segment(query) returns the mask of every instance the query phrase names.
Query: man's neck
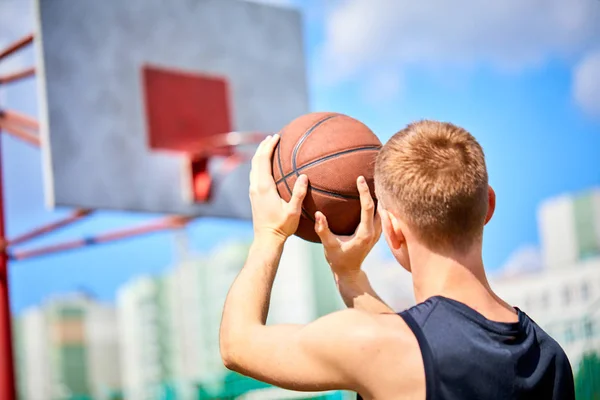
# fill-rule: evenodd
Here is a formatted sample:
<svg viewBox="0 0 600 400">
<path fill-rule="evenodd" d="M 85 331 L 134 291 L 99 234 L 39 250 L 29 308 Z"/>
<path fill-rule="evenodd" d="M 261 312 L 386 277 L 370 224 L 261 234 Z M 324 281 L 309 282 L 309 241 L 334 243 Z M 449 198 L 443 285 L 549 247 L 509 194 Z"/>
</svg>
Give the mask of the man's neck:
<svg viewBox="0 0 600 400">
<path fill-rule="evenodd" d="M 460 254 L 442 254 L 433 252 L 425 248 L 414 248 L 410 250 L 414 290 L 417 302 L 421 302 L 432 296 L 440 295 L 469 303 L 472 298 L 489 297 L 491 291 L 485 273 L 482 259 L 480 246 L 474 246 L 470 251 Z"/>
<path fill-rule="evenodd" d="M 417 304 L 422 302 L 433 296 L 443 296 L 464 303 L 490 319 L 501 321 L 513 322 L 516 317 L 514 308 L 505 302 L 493 292 L 488 282 L 484 269 L 481 252 L 481 245 L 473 247 L 470 251 L 462 254 L 445 255 L 432 252 L 426 248 L 416 249 L 411 249 L 411 263 L 413 279 L 413 286 Z"/>
</svg>

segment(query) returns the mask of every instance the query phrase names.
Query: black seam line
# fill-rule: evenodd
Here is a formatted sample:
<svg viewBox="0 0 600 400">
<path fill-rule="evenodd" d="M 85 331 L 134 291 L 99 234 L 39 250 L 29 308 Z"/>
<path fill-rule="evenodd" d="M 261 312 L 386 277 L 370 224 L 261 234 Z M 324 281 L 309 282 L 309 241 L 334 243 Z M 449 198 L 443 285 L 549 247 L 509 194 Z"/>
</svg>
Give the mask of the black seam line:
<svg viewBox="0 0 600 400">
<path fill-rule="evenodd" d="M 277 147 L 277 154 L 278 164 L 280 172 L 280 173 L 283 177 L 282 161 L 281 163 L 280 152 L 280 142 L 278 142 Z M 284 181 L 285 185 L 290 195 L 292 195 L 292 191 L 287 182 L 288 181 Z"/>
<path fill-rule="evenodd" d="M 282 169 L 282 165 L 280 155 L 280 146 L 278 142 L 277 147 L 277 149 L 276 147 L 278 166 L 279 166 L 280 174 L 283 175 Z M 313 221 L 314 223 L 314 219 L 310 217 L 308 213 L 302 208 L 302 214 L 307 218 Z M 285 185 L 290 195 L 291 196 L 293 192 L 289 186 L 289 184 L 285 180 Z M 276 185 L 280 183 L 281 183 L 281 179 L 280 181 L 276 182 Z"/>
<path fill-rule="evenodd" d="M 295 167 L 295 156 L 297 153 L 297 149 L 299 146 L 301 141 L 303 141 L 306 136 L 311 132 L 318 126 L 325 121 L 338 115 L 330 115 L 320 120 L 311 127 L 308 131 L 304 133 L 299 143 L 297 143 L 294 149 L 293 156 L 294 154 L 293 163 Z M 279 170 L 281 175 L 283 176 L 283 170 L 280 155 L 280 141 L 277 145 L 277 154 Z M 303 207 L 302 207 L 301 211 L 303 216 L 312 221 L 312 222 L 316 222 L 313 216 L 309 215 Z M 284 180 L 285 187 L 286 187 L 291 197 L 293 192 L 288 183 L 287 180 Z M 276 185 L 281 182 L 282 181 L 277 181 Z"/>
<path fill-rule="evenodd" d="M 333 115 L 329 115 L 316 123 L 307 131 L 303 135 L 300 139 L 296 144 L 293 150 L 292 157 L 292 169 L 294 173 L 298 176 L 297 168 L 297 164 L 296 157 L 297 159 L 297 154 L 300 148 L 309 135 L 318 127 L 325 122 L 329 120 L 340 115 L 337 114 Z"/>
<path fill-rule="evenodd" d="M 316 222 L 315 218 L 308 213 L 303 207 L 302 209 L 302 215 L 306 218 L 313 222 Z"/>
<path fill-rule="evenodd" d="M 281 174 L 284 177 L 280 179 L 275 183 L 277 184 L 299 172 L 334 158 L 345 155 L 358 152 L 374 150 L 378 150 L 382 147 L 379 145 L 374 145 L 372 146 L 368 146 L 352 149 L 347 150 L 330 155 L 311 162 L 297 169 L 296 172 L 291 172 L 284 176 Z"/>
<path fill-rule="evenodd" d="M 297 170 L 297 163 L 296 159 L 299 149 L 308 136 L 319 126 L 326 121 L 338 116 L 340 114 L 334 114 L 336 115 L 331 115 L 324 118 L 316 123 L 306 132 L 305 132 L 301 138 L 296 144 L 293 151 L 292 162 L 292 168 L 296 175 L 299 177 Z M 316 224 L 316 219 L 311 215 L 302 207 L 302 214 L 312 222 Z M 283 174 L 282 170 L 281 172 L 282 176 Z M 286 183 L 287 186 L 287 180 Z"/>
<path fill-rule="evenodd" d="M 359 196 L 349 195 L 345 195 L 337 193 L 322 189 L 316 188 L 312 186 L 311 185 L 310 190 L 311 190 L 334 197 L 347 200 L 359 200 L 360 198 Z"/>
<path fill-rule="evenodd" d="M 294 171 L 296 168 L 296 158 L 298 150 L 301 145 L 309 134 L 315 130 L 319 126 L 326 121 L 339 115 L 337 114 L 333 115 L 330 115 L 320 120 L 313 125 L 308 131 L 304 133 L 300 140 L 296 144 L 293 151 L 292 162 L 292 166 Z M 311 215 L 302 207 L 301 209 L 302 215 L 314 223 L 316 222 L 315 218 Z M 291 196 L 292 195 L 292 191 L 289 186 L 286 179 L 284 181 L 286 186 Z M 279 157 L 280 167 L 280 172 L 283 177 L 283 171 L 281 167 L 281 162 Z"/>
</svg>

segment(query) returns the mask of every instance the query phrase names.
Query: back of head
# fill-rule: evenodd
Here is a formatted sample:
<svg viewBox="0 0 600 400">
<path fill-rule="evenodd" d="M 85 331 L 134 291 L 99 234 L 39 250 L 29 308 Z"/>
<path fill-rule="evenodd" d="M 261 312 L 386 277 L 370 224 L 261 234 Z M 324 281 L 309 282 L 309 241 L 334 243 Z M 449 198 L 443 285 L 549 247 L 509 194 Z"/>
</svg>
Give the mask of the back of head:
<svg viewBox="0 0 600 400">
<path fill-rule="evenodd" d="M 396 214 L 405 221 L 420 241 L 430 248 L 435 249 L 447 248 L 455 250 L 468 248 L 475 241 L 481 239 L 488 209 L 488 177 L 483 150 L 474 137 L 464 129 L 449 123 L 425 120 L 413 123 L 394 135 L 382 148 L 376 161 L 375 176 L 376 192 L 383 208 Z"/>
</svg>

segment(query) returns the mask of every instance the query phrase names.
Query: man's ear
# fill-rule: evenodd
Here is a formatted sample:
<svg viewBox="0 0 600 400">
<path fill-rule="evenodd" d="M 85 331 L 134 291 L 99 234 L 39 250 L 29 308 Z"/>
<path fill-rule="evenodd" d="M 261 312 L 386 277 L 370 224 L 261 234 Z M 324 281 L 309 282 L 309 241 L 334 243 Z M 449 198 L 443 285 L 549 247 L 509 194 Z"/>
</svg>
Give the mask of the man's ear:
<svg viewBox="0 0 600 400">
<path fill-rule="evenodd" d="M 386 210 L 379 206 L 378 211 L 381 219 L 382 229 L 384 234 L 387 239 L 388 243 L 393 250 L 398 250 L 402 245 L 405 241 L 405 238 L 401 228 L 398 220 L 394 214 Z"/>
<path fill-rule="evenodd" d="M 495 192 L 491 186 L 488 186 L 488 211 L 486 216 L 485 223 L 486 224 L 490 221 L 494 213 L 496 205 L 496 196 Z"/>
</svg>

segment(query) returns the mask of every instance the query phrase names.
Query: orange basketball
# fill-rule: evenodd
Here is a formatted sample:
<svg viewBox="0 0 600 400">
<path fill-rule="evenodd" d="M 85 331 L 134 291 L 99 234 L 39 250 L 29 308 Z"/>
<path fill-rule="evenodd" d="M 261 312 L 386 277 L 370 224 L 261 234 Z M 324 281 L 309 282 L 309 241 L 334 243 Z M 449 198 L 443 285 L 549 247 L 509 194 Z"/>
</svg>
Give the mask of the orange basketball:
<svg viewBox="0 0 600 400">
<path fill-rule="evenodd" d="M 339 235 L 352 235 L 359 224 L 361 207 L 356 182 L 359 176 L 364 176 L 374 197 L 373 175 L 375 158 L 381 146 L 381 142 L 373 132 L 361 122 L 346 115 L 336 113 L 319 112 L 303 115 L 290 123 L 280 131 L 281 138 L 275 150 L 272 163 L 274 178 L 280 195 L 286 202 L 290 200 L 295 181 L 301 174 L 305 174 L 309 180 L 308 192 L 303 204 L 302 215 L 296 235 L 311 242 L 321 242 L 314 229 L 316 211 L 321 211 L 327 218 L 329 226 L 332 232 Z"/>
</svg>

